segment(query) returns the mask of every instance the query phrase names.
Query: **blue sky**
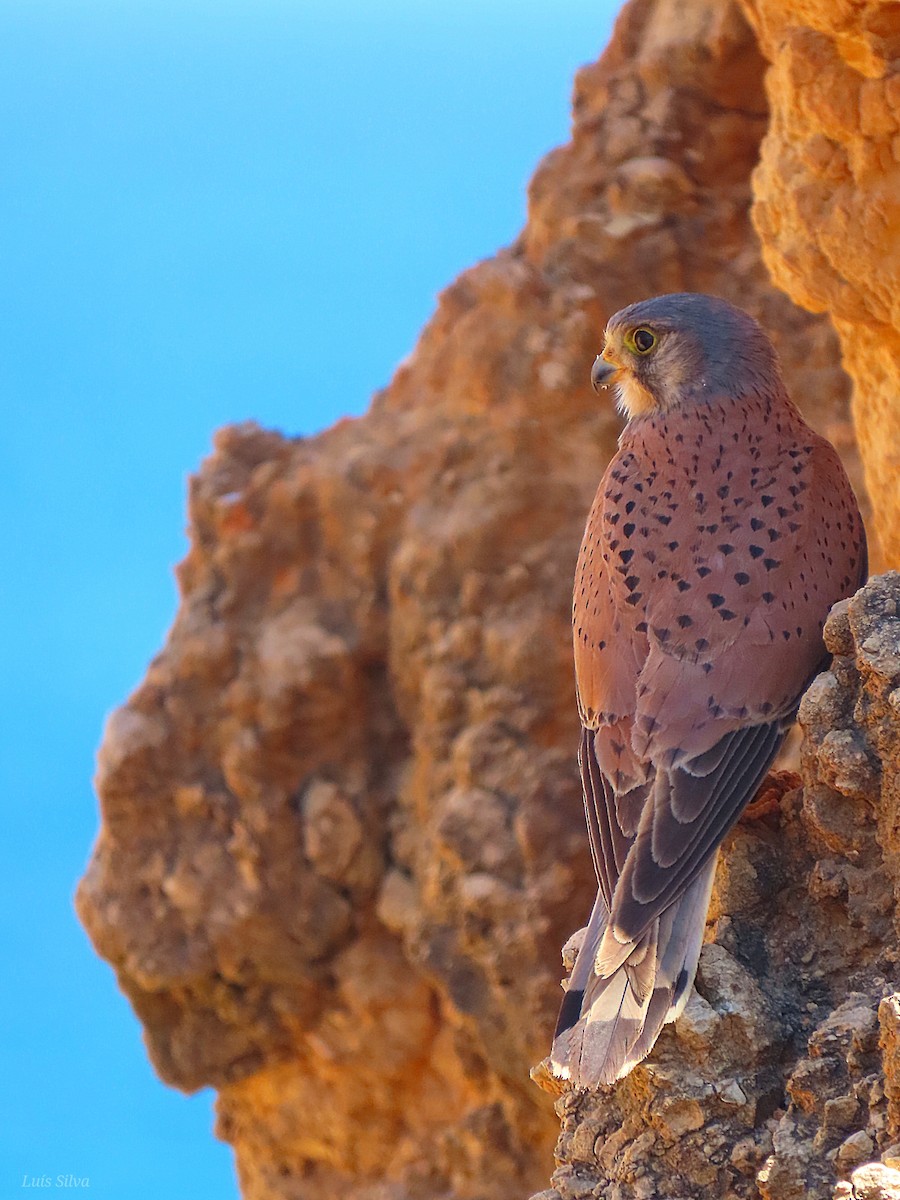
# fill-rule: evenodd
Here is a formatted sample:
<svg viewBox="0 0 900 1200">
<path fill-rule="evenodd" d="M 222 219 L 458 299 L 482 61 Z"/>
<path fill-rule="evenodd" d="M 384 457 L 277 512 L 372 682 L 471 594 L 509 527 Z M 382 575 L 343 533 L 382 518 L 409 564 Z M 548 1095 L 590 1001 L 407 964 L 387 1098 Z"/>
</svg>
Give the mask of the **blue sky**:
<svg viewBox="0 0 900 1200">
<path fill-rule="evenodd" d="M 4 733 L 0 780 L 6 811 L 0 914 L 7 964 L 0 1000 L 3 1052 L 0 1141 L 0 1200 L 22 1193 L 23 1178 L 89 1177 L 92 1200 L 236 1197 L 231 1152 L 212 1138 L 211 1092 L 188 1099 L 158 1083 L 145 1057 L 138 1023 L 74 919 L 70 899 L 98 826 L 90 779 L 104 715 L 127 695 L 163 638 L 177 603 L 171 568 L 185 552 L 184 479 L 207 452 L 216 427 L 249 417 L 292 433 L 313 433 L 344 413 L 359 413 L 413 344 L 439 290 L 467 265 L 513 239 L 524 219 L 524 186 L 541 154 L 567 138 L 571 75 L 603 48 L 617 4 L 605 0 L 339 0 L 0 0 L 0 395 L 6 416 L 0 447 L 0 500 L 5 559 L 0 586 L 0 717 Z"/>
</svg>

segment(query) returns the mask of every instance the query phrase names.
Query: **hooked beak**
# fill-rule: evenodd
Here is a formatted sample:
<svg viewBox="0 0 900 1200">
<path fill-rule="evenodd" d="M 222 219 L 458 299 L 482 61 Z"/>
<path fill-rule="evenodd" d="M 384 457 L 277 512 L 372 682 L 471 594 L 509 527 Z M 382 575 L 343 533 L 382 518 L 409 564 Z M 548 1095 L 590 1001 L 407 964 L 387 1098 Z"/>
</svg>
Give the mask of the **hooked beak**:
<svg viewBox="0 0 900 1200">
<path fill-rule="evenodd" d="M 621 369 L 617 364 L 611 362 L 599 354 L 594 362 L 591 372 L 591 382 L 593 389 L 597 392 L 606 389 L 617 380 Z"/>
</svg>

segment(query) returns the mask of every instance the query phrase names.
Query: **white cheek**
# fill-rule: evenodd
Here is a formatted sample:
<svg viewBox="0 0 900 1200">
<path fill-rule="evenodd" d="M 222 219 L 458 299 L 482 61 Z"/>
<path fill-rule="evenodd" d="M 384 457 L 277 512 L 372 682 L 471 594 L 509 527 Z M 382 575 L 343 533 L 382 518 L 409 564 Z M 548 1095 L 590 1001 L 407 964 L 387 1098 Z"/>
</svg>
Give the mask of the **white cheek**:
<svg viewBox="0 0 900 1200">
<path fill-rule="evenodd" d="M 616 383 L 617 409 L 621 415 L 630 418 L 651 411 L 656 405 L 650 393 L 630 374 L 624 374 Z"/>
</svg>

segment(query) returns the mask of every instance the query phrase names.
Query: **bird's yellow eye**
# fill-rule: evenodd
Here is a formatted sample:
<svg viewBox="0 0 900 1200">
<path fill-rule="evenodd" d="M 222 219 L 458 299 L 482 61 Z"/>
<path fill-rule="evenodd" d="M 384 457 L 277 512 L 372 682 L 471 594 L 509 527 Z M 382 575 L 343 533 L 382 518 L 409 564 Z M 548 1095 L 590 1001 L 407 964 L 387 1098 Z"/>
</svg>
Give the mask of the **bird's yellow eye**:
<svg viewBox="0 0 900 1200">
<path fill-rule="evenodd" d="M 639 327 L 628 334 L 625 340 L 627 345 L 638 354 L 645 355 L 649 353 L 656 345 L 658 340 L 655 334 L 650 330 L 643 327 Z"/>
</svg>

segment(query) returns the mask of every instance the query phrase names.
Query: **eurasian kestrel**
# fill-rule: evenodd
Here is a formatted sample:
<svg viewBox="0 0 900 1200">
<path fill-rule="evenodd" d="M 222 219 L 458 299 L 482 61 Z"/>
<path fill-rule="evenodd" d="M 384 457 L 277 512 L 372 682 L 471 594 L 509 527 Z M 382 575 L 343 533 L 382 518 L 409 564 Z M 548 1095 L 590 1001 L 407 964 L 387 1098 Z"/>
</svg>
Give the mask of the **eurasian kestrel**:
<svg viewBox="0 0 900 1200">
<path fill-rule="evenodd" d="M 787 732 L 806 686 L 827 662 L 821 631 L 832 604 L 854 593 L 866 577 L 866 538 L 855 498 L 835 449 L 808 426 L 788 396 L 770 339 L 749 315 L 722 300 L 699 294 L 675 294 L 631 305 L 612 317 L 591 376 L 595 389 L 616 385 L 620 410 L 629 419 L 591 508 L 576 570 L 573 616 L 577 695 L 583 728 L 579 759 L 598 894 L 563 1002 L 550 1060 L 556 1073 L 581 1085 L 607 1084 L 627 1073 L 650 1052 L 664 1023 L 675 1020 L 687 1002 L 699 955 L 719 845 L 761 783 Z"/>
</svg>

